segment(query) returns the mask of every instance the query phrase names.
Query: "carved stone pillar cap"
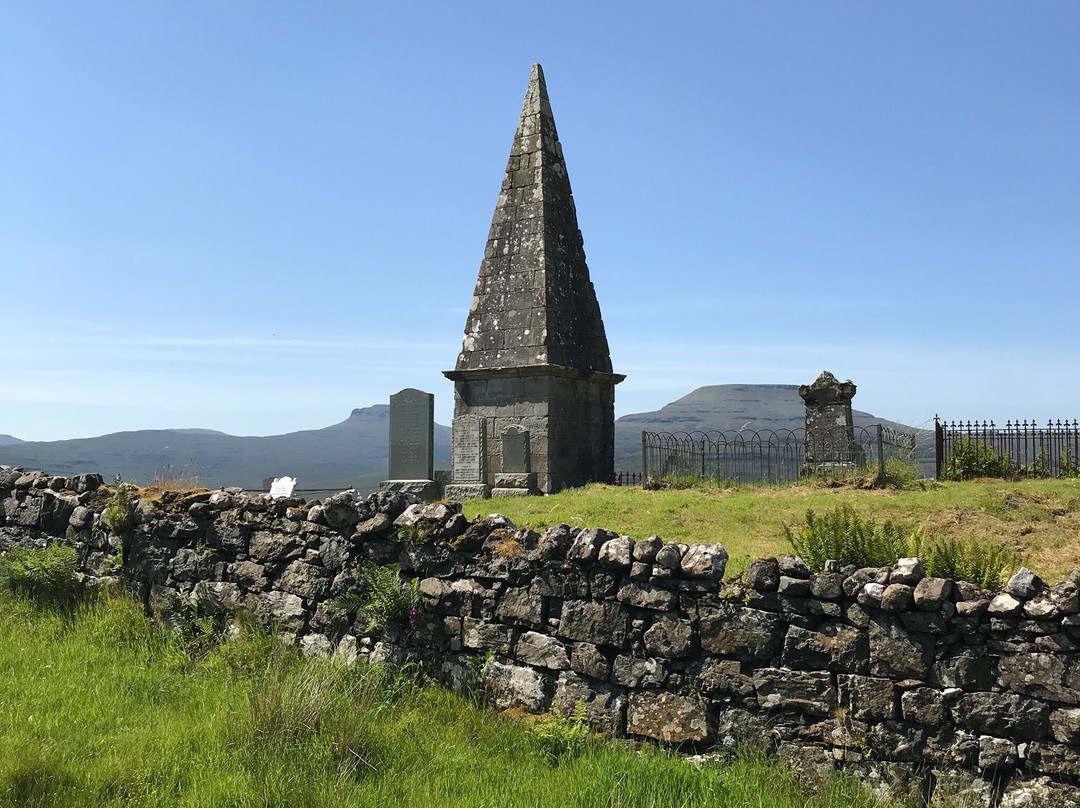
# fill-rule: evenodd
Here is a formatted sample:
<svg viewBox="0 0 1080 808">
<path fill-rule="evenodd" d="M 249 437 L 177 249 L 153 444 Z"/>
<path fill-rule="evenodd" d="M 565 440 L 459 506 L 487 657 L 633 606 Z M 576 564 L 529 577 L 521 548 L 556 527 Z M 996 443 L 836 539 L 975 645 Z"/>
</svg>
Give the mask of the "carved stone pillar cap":
<svg viewBox="0 0 1080 808">
<path fill-rule="evenodd" d="M 849 403 L 856 393 L 856 385 L 850 380 L 840 382 L 828 371 L 823 371 L 812 385 L 801 385 L 798 390 L 800 397 L 808 404 Z"/>
</svg>

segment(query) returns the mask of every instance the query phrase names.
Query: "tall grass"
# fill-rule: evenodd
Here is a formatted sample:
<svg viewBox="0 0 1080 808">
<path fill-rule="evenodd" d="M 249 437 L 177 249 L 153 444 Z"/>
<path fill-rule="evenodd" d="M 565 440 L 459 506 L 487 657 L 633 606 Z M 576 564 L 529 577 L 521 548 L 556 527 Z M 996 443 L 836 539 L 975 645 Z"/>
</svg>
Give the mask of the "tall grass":
<svg viewBox="0 0 1080 808">
<path fill-rule="evenodd" d="M 539 734 L 523 723 L 476 708 L 462 698 L 383 667 L 347 669 L 325 661 L 304 661 L 273 638 L 253 632 L 218 645 L 196 660 L 179 637 L 144 620 L 139 604 L 114 595 L 78 605 L 73 619 L 9 595 L 2 595 L 0 634 L 0 806 L 26 808 L 61 806 L 228 806 L 311 806 L 548 806 L 754 806 L 758 808 L 869 808 L 874 802 L 851 781 L 831 778 L 819 793 L 809 794 L 776 762 L 756 758 L 698 768 L 652 747 L 636 751 L 605 742 Z"/>
</svg>

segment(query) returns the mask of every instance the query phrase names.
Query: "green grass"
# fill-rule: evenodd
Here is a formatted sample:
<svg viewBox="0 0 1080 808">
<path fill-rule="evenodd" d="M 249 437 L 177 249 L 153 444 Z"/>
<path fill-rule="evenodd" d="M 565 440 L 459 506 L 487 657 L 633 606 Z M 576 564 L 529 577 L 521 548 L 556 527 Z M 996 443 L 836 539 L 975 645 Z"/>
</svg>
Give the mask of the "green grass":
<svg viewBox="0 0 1080 808">
<path fill-rule="evenodd" d="M 501 512 L 520 524 L 540 530 L 557 523 L 606 528 L 640 539 L 656 534 L 668 541 L 691 543 L 721 542 L 729 552 L 731 572 L 743 571 L 750 560 L 790 551 L 781 526 L 800 527 L 809 508 L 821 514 L 841 504 L 850 504 L 861 516 L 906 523 L 947 540 L 1000 542 L 1023 558 L 1024 563 L 1051 581 L 1061 580 L 1070 570 L 1080 569 L 1080 479 L 933 483 L 904 489 L 864 490 L 819 484 L 721 489 L 707 486 L 676 490 L 644 491 L 638 488 L 591 485 L 547 497 L 474 500 L 464 504 L 466 516 Z"/>
<path fill-rule="evenodd" d="M 5 595 L 0 601 L 0 806 L 230 806 L 499 806 L 701 806 L 771 808 L 835 808 L 875 804 L 852 782 L 834 777 L 819 793 L 808 796 L 778 764 L 755 756 L 730 765 L 699 768 L 654 748 L 634 749 L 580 737 L 553 756 L 552 733 L 537 733 L 524 722 L 478 709 L 462 698 L 384 669 L 351 670 L 325 662 L 301 661 L 270 638 L 255 634 L 217 646 L 197 660 L 181 642 L 144 619 L 138 605 L 122 597 L 104 598 L 63 613 Z"/>
</svg>

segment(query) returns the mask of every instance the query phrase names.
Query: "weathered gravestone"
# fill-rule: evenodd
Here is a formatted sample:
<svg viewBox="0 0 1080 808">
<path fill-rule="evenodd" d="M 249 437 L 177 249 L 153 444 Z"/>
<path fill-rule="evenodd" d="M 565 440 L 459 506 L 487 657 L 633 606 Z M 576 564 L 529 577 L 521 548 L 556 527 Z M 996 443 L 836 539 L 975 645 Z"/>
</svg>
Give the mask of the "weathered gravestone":
<svg viewBox="0 0 1080 808">
<path fill-rule="evenodd" d="M 851 402 L 856 392 L 856 385 L 849 380 L 840 383 L 829 371 L 823 371 L 812 385 L 801 385 L 797 391 L 805 403 L 805 451 L 804 472 L 813 474 L 832 471 L 857 465 L 865 458 L 861 447 L 855 442 Z"/>
<path fill-rule="evenodd" d="M 389 453 L 390 479 L 380 483 L 380 490 L 409 492 L 430 500 L 438 497 L 438 487 L 433 478 L 434 414 L 434 395 L 412 388 L 407 388 L 390 397 L 390 431 Z"/>
<path fill-rule="evenodd" d="M 474 292 L 462 346 L 454 370 L 444 372 L 455 383 L 455 415 L 453 425 L 453 485 L 476 483 L 477 463 L 474 454 L 476 421 L 483 421 L 490 440 L 481 444 L 480 483 L 498 486 L 497 474 L 534 473 L 539 491 L 549 493 L 595 481 L 610 481 L 614 468 L 614 389 L 626 377 L 613 373 L 603 322 L 586 261 L 568 176 L 541 68 L 533 67 Z M 501 437 L 512 426 L 529 433 L 528 471 L 506 472 Z"/>
<path fill-rule="evenodd" d="M 452 500 L 463 500 L 490 497 L 491 487 L 486 482 L 486 421 L 478 417 L 464 416 L 454 420 L 452 432 L 452 447 L 453 467 L 450 484 L 445 486 L 445 498 Z"/>
</svg>

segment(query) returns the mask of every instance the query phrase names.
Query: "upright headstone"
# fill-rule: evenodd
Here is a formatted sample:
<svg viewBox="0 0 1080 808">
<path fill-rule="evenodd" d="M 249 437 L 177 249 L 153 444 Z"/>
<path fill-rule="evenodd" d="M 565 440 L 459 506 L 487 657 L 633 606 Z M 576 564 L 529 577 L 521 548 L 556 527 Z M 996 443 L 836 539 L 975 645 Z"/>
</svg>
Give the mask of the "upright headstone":
<svg viewBox="0 0 1080 808">
<path fill-rule="evenodd" d="M 500 437 L 513 425 L 529 433 L 529 473 L 535 473 L 539 490 L 548 493 L 594 481 L 610 481 L 614 468 L 614 389 L 626 377 L 613 373 L 605 331 L 586 260 L 567 172 L 541 67 L 533 67 L 479 271 L 462 346 L 454 370 L 444 372 L 455 384 L 453 482 L 466 484 L 475 471 L 471 440 L 456 440 L 458 432 L 471 432 L 474 421 L 483 420 L 490 438 L 485 447 L 481 482 L 490 485 L 504 472 Z"/>
<path fill-rule="evenodd" d="M 433 477 L 434 415 L 434 395 L 412 388 L 406 388 L 390 397 L 389 430 L 389 455 L 390 479 L 380 484 L 380 490 L 403 491 L 416 494 L 426 499 L 437 499 L 438 489 Z"/>
<path fill-rule="evenodd" d="M 829 371 L 823 371 L 813 384 L 799 386 L 798 393 L 805 403 L 805 425 L 806 441 L 805 470 L 811 474 L 841 464 L 854 464 L 859 448 L 855 444 L 851 402 L 856 392 L 856 385 L 849 380 L 840 383 Z"/>
<path fill-rule="evenodd" d="M 486 420 L 469 414 L 454 419 L 452 431 L 452 450 L 453 466 L 450 483 L 444 487 L 445 499 L 462 500 L 490 497 L 491 486 L 486 483 Z"/>
</svg>

